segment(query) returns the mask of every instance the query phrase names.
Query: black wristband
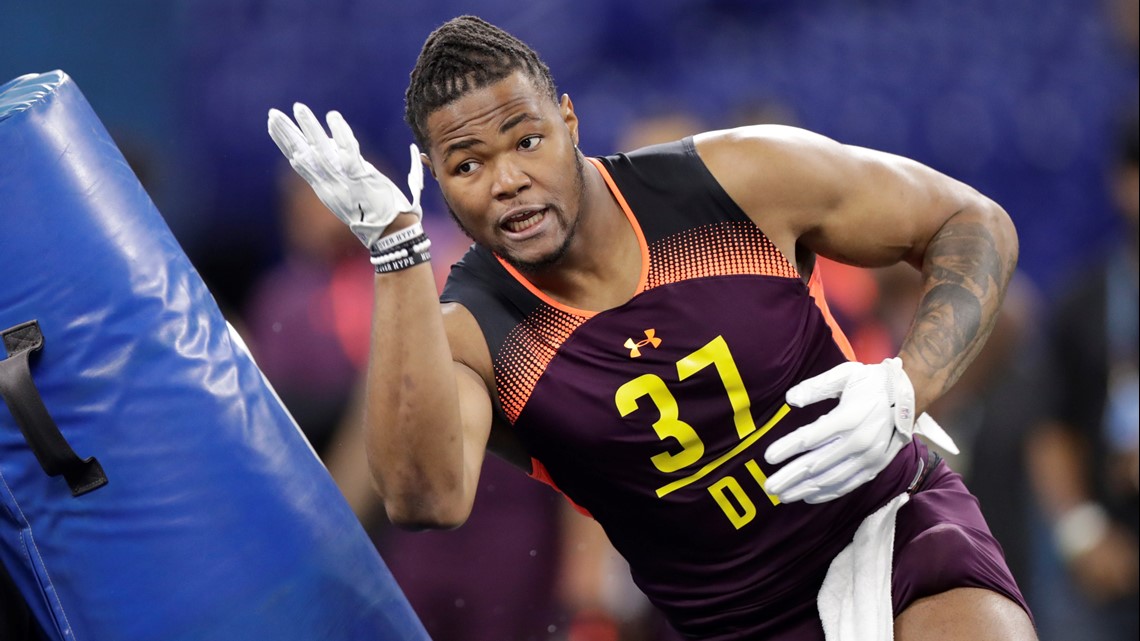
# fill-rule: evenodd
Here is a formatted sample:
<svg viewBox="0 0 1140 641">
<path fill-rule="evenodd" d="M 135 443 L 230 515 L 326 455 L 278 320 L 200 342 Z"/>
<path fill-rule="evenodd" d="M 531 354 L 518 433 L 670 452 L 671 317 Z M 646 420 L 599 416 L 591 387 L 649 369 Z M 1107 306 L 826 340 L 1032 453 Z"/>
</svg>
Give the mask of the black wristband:
<svg viewBox="0 0 1140 641">
<path fill-rule="evenodd" d="M 388 273 L 404 270 L 419 264 L 429 262 L 431 258 L 430 251 L 426 248 L 421 251 L 410 251 L 407 256 L 388 261 L 381 264 L 375 264 L 375 271 L 377 274 Z"/>
<path fill-rule="evenodd" d="M 401 253 L 410 254 L 415 252 L 417 247 L 424 248 L 420 246 L 431 246 L 428 237 L 422 233 L 389 247 L 382 251 L 375 251 L 371 252 L 371 262 L 375 265 L 377 265 L 399 257 Z"/>
</svg>

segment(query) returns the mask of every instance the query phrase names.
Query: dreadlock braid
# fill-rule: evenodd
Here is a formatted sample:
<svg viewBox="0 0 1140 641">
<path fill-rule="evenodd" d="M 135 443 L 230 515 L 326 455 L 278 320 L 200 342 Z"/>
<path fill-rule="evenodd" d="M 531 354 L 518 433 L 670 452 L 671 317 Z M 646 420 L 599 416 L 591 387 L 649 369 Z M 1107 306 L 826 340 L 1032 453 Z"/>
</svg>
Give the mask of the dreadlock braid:
<svg viewBox="0 0 1140 641">
<path fill-rule="evenodd" d="M 556 88 L 549 69 L 534 50 L 510 34 L 475 16 L 461 16 L 448 21 L 429 35 L 410 75 L 410 83 L 406 92 L 405 118 L 421 148 L 426 149 L 430 143 L 426 130 L 426 119 L 437 110 L 455 101 L 470 91 L 490 85 L 520 70 L 528 74 L 537 87 L 557 103 Z"/>
</svg>

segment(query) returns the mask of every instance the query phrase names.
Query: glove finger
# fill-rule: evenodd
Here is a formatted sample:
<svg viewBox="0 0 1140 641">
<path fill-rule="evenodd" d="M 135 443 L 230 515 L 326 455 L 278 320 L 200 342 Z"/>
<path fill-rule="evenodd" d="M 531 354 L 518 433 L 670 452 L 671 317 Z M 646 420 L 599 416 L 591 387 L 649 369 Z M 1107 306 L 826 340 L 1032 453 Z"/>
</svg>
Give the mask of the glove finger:
<svg viewBox="0 0 1140 641">
<path fill-rule="evenodd" d="M 768 477 L 764 485 L 766 491 L 781 496 L 801 484 L 814 484 L 815 470 L 822 468 L 818 463 L 820 458 L 828 455 L 830 449 L 826 446 L 822 449 L 809 452 L 798 458 L 788 463 Z"/>
<path fill-rule="evenodd" d="M 342 150 L 348 153 L 359 154 L 360 150 L 359 144 L 351 128 L 340 113 L 336 109 L 328 112 L 326 120 L 333 139 Z"/>
<path fill-rule="evenodd" d="M 810 486 L 820 490 L 839 486 L 868 466 L 875 467 L 877 462 L 869 461 L 859 456 L 852 456 L 845 451 L 842 442 L 835 442 L 812 451 L 790 463 L 769 478 L 765 488 L 777 495 L 785 494 L 795 496 L 800 494 L 799 489 Z M 788 482 L 781 476 L 786 471 Z"/>
<path fill-rule="evenodd" d="M 295 103 L 294 110 L 296 120 L 306 139 L 305 160 L 316 177 L 322 182 L 330 182 L 337 181 L 346 174 L 341 161 L 338 146 L 329 136 L 313 112 L 305 105 L 301 103 Z"/>
<path fill-rule="evenodd" d="M 297 156 L 302 148 L 308 146 L 302 133 L 287 115 L 276 109 L 270 109 L 267 122 L 268 132 L 271 138 L 286 157 L 291 159 Z"/>
<path fill-rule="evenodd" d="M 314 147 L 322 147 L 328 140 L 328 135 L 310 108 L 302 103 L 298 102 L 294 104 L 294 117 L 309 144 Z"/>
<path fill-rule="evenodd" d="M 876 475 L 866 471 L 861 471 L 837 488 L 826 488 L 812 494 L 804 497 L 805 503 L 812 504 L 818 504 L 834 500 L 848 494 L 872 479 Z"/>
<path fill-rule="evenodd" d="M 821 489 L 814 479 L 808 477 L 793 485 L 783 489 L 779 492 L 769 492 L 773 495 L 782 503 L 791 503 L 804 500 L 825 491 Z"/>
<path fill-rule="evenodd" d="M 864 365 L 854 362 L 847 362 L 839 365 L 814 377 L 802 381 L 788 390 L 786 394 L 787 403 L 795 407 L 802 407 L 822 400 L 839 396 L 845 387 L 850 376 Z"/>
<path fill-rule="evenodd" d="M 822 490 L 832 491 L 847 484 L 852 479 L 863 473 L 867 468 L 868 461 L 859 456 L 842 458 L 833 462 L 827 467 L 819 466 L 814 476 L 815 484 Z"/>
<path fill-rule="evenodd" d="M 351 175 L 360 175 L 363 161 L 360 152 L 360 146 L 351 129 L 340 113 L 334 110 L 327 113 L 326 120 L 334 141 L 341 152 L 339 155 L 346 171 Z"/>
<path fill-rule="evenodd" d="M 411 165 L 408 177 L 408 183 L 412 198 L 412 207 L 416 212 L 420 212 L 420 198 L 424 183 L 424 172 L 423 163 L 420 157 L 420 151 L 417 145 L 413 143 L 410 145 Z"/>
<path fill-rule="evenodd" d="M 771 444 L 765 451 L 764 458 L 769 464 L 778 464 L 797 454 L 816 448 L 851 428 L 853 421 L 838 408 L 806 425 L 802 426 Z"/>
<path fill-rule="evenodd" d="M 842 494 L 841 490 L 858 485 L 857 480 L 864 477 L 864 470 L 854 461 L 848 459 L 821 474 L 814 474 L 806 478 L 799 483 L 784 490 L 784 494 L 791 500 L 802 500 L 807 503 L 818 503 L 833 499 Z"/>
<path fill-rule="evenodd" d="M 809 483 L 806 483 L 780 494 L 775 494 L 780 502 L 786 504 L 804 500 L 807 497 L 813 496 L 819 490 Z"/>
<path fill-rule="evenodd" d="M 931 417 L 928 414 L 924 413 L 917 418 L 914 429 L 914 434 L 922 435 L 929 442 L 955 455 L 961 453 L 949 434 Z"/>
<path fill-rule="evenodd" d="M 786 491 L 800 484 L 808 476 L 808 471 L 806 466 L 797 465 L 798 461 L 794 461 L 773 474 L 769 475 L 764 484 L 764 488 L 767 493 L 777 496 L 782 502 L 784 499 L 784 495 Z"/>
<path fill-rule="evenodd" d="M 862 451 L 852 451 L 850 439 L 837 437 L 832 441 L 812 450 L 809 454 L 805 454 L 803 458 L 810 457 L 810 461 L 806 463 L 808 474 L 815 478 L 819 484 L 836 483 L 835 477 L 838 469 L 843 468 L 849 460 L 856 459 L 861 455 Z"/>
</svg>

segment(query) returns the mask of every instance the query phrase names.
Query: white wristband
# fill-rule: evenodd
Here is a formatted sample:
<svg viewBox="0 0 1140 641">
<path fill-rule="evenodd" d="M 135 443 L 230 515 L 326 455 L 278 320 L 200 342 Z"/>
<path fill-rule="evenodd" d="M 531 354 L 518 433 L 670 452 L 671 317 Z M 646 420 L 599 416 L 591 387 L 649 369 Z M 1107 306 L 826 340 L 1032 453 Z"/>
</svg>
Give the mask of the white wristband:
<svg viewBox="0 0 1140 641">
<path fill-rule="evenodd" d="M 1109 519 L 1103 507 L 1092 501 L 1086 501 L 1066 512 L 1055 524 L 1053 530 L 1055 544 L 1062 557 L 1067 561 L 1084 554 L 1098 545 L 1109 532 Z"/>
<path fill-rule="evenodd" d="M 421 223 L 417 222 L 410 226 L 388 235 L 382 237 L 370 248 L 372 255 L 377 255 L 382 253 L 386 250 L 408 241 L 424 233 Z"/>
</svg>

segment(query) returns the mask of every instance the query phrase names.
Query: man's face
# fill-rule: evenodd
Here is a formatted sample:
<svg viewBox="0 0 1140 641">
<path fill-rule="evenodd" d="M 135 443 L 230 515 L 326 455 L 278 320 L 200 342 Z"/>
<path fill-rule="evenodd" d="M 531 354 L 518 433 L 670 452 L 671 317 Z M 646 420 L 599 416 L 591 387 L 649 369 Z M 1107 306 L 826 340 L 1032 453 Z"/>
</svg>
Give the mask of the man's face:
<svg viewBox="0 0 1140 641">
<path fill-rule="evenodd" d="M 494 84 L 471 91 L 455 102 L 432 113 L 426 123 L 430 145 L 426 155 L 453 216 L 469 236 L 521 270 L 534 272 L 556 263 L 568 250 L 579 218 L 584 191 L 582 161 L 576 149 L 578 124 L 567 96 L 557 105 L 520 71 Z"/>
</svg>

